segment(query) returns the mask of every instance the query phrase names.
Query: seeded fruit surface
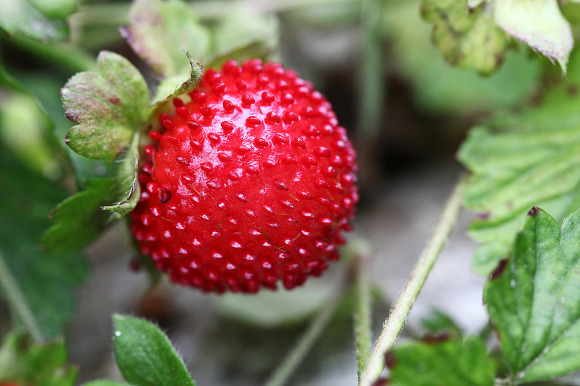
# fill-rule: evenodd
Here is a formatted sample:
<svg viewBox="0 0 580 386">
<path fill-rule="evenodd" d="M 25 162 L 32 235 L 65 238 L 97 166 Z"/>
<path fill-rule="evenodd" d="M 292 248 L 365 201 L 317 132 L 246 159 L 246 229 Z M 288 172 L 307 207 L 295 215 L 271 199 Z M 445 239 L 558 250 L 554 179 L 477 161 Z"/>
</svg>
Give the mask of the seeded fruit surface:
<svg viewBox="0 0 580 386">
<path fill-rule="evenodd" d="M 239 66 L 234 62 L 227 62 L 220 71 L 208 70 L 194 91 L 173 100 L 174 112 L 159 115 L 160 127 L 149 133 L 153 143 L 145 147 L 139 179 L 142 191 L 140 201 L 132 214 L 131 230 L 144 255 L 150 256 L 157 269 L 166 272 L 174 282 L 199 288 L 206 292 L 256 292 L 262 287 L 276 289 L 279 282 L 288 290 L 304 283 L 309 275 L 320 276 L 330 261 L 338 259 L 337 246 L 345 242 L 340 232 L 350 229 L 349 219 L 353 216 L 357 201 L 355 153 L 343 127 L 339 125 L 329 102 L 307 82 L 279 64 L 251 60 Z"/>
</svg>

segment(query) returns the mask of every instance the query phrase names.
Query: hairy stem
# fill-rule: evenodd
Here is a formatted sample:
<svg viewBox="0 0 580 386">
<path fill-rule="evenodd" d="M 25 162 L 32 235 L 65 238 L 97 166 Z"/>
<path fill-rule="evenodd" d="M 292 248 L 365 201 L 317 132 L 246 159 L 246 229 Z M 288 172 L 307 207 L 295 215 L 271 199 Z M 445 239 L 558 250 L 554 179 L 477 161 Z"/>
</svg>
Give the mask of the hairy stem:
<svg viewBox="0 0 580 386">
<path fill-rule="evenodd" d="M 306 330 L 293 347 L 279 366 L 265 383 L 266 386 L 280 386 L 285 385 L 296 368 L 302 361 L 316 342 L 328 324 L 343 296 L 345 286 L 341 282 L 341 288 L 334 291 L 334 295 L 314 318 Z"/>
<path fill-rule="evenodd" d="M 360 386 L 370 386 L 380 377 L 385 365 L 385 353 L 392 348 L 417 297 L 422 288 L 456 221 L 462 206 L 462 197 L 465 184 L 465 177 L 458 182 L 445 207 L 438 223 L 410 276 L 399 298 L 390 313 L 360 381 Z"/>
<path fill-rule="evenodd" d="M 357 367 L 357 378 L 359 382 L 370 355 L 371 341 L 371 300 L 369 280 L 366 273 L 366 262 L 369 248 L 365 245 L 359 245 L 357 249 L 358 253 L 353 264 L 354 276 L 354 306 L 353 311 L 354 333 L 356 351 Z"/>
</svg>

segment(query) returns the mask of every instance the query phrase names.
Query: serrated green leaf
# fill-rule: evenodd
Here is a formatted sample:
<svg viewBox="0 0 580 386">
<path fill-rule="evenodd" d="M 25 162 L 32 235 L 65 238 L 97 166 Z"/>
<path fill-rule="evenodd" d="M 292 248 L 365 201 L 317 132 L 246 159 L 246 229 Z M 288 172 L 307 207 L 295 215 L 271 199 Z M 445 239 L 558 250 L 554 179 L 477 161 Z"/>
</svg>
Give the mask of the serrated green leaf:
<svg viewBox="0 0 580 386">
<path fill-rule="evenodd" d="M 143 112 L 148 104 L 149 96 L 146 84 L 143 78 L 136 68 L 125 58 L 115 53 L 104 51 L 99 54 L 97 62 L 97 72 L 88 71 L 77 74 L 70 79 L 62 90 L 63 105 L 68 119 L 78 124 L 67 132 L 65 140 L 74 151 L 89 158 L 112 160 L 125 150 L 129 144 L 134 132 L 143 126 Z"/>
<path fill-rule="evenodd" d="M 120 193 L 122 199 L 118 202 L 112 205 L 103 206 L 102 209 L 110 211 L 120 218 L 129 213 L 134 209 L 138 202 L 140 197 L 140 185 L 138 181 L 139 151 L 140 136 L 136 132 L 127 152 L 121 161 L 117 176 Z"/>
<path fill-rule="evenodd" d="M 0 147 L 0 165 L 1 171 L 0 190 L 6 193 L 0 201 L 0 261 L 0 290 L 8 301 L 17 320 L 27 328 L 36 340 L 42 341 L 59 335 L 74 310 L 75 304 L 75 289 L 87 276 L 87 265 L 83 256 L 78 253 L 50 253 L 40 250 L 38 246 L 42 233 L 48 225 L 48 214 L 53 206 L 66 196 L 66 192 L 51 182 L 41 178 L 16 162 L 8 154 L 5 148 Z"/>
<path fill-rule="evenodd" d="M 424 19 L 433 23 L 432 39 L 442 52 L 445 60 L 453 65 L 463 68 L 472 68 L 482 74 L 489 74 L 496 70 L 502 62 L 508 43 L 506 35 L 496 24 L 491 13 L 484 6 L 468 9 L 467 1 L 445 0 L 423 0 L 421 11 Z"/>
<path fill-rule="evenodd" d="M 63 341 L 59 341 L 49 344 L 32 344 L 26 335 L 21 333 L 11 332 L 4 337 L 0 349 L 0 385 L 3 382 L 12 382 L 24 385 L 65 386 L 73 386 L 78 372 L 76 368 L 67 366 L 67 357 L 66 348 Z"/>
<path fill-rule="evenodd" d="M 580 212 L 576 211 L 564 221 L 561 232 L 555 219 L 541 209 L 533 208 L 526 218 L 523 230 L 517 236 L 512 255 L 507 263 L 499 266 L 485 285 L 484 294 L 490 316 L 497 330 L 504 355 L 512 372 L 512 379 L 518 381 L 534 381 L 554 378 L 580 369 L 580 291 L 578 290 L 580 281 Z"/>
<path fill-rule="evenodd" d="M 78 6 L 78 0 L 26 0 L 45 16 L 51 19 L 63 19 L 75 12 Z"/>
<path fill-rule="evenodd" d="M 193 11 L 187 3 L 177 0 L 162 2 L 158 0 L 138 0 L 133 3 L 130 13 L 131 26 L 121 28 L 121 33 L 137 54 L 146 61 L 161 78 L 167 78 L 182 74 L 187 71 L 188 62 L 184 57 L 184 52 L 189 52 L 194 59 L 199 60 L 205 57 L 209 48 L 209 35 L 207 31 L 199 22 Z"/>
<path fill-rule="evenodd" d="M 577 106 L 580 99 L 572 94 L 553 90 L 542 105 L 530 107 L 516 114 L 506 114 L 495 117 L 485 125 L 473 129 L 459 151 L 459 158 L 473 174 L 465 192 L 464 201 L 467 209 L 482 214 L 470 226 L 470 236 L 483 244 L 477 251 L 473 261 L 473 267 L 478 273 L 489 274 L 501 259 L 507 256 L 517 231 L 521 226 L 523 215 L 534 205 L 546 208 L 559 222 L 572 211 L 580 207 L 580 170 L 577 166 L 580 161 L 580 113 Z M 570 61 L 570 81 L 563 82 L 562 89 L 578 87 L 577 75 L 580 71 L 580 58 L 575 54 Z"/>
<path fill-rule="evenodd" d="M 113 202 L 117 194 L 115 190 L 115 182 L 113 178 L 86 180 L 85 185 L 86 189 L 69 197 L 57 206 L 51 214 L 51 218 L 54 224 L 45 232 L 42 238 L 42 245 L 46 250 L 59 251 L 81 249 L 98 237 L 106 227 L 110 217 L 109 213 L 102 210 L 101 206 Z"/>
<path fill-rule="evenodd" d="M 138 385 L 168 385 L 195 386 L 182 360 L 173 347 L 165 334 L 154 324 L 138 318 L 118 315 L 114 315 L 113 319 L 114 329 L 114 350 L 117 363 L 126 381 Z"/>
<path fill-rule="evenodd" d="M 57 40 L 63 40 L 67 35 L 68 29 L 65 23 L 60 20 L 52 20 L 44 15 L 26 0 L 2 0 L 0 3 L 0 28 L 4 29 L 8 34 L 12 35 L 20 33 L 31 38 L 44 41 Z"/>
<path fill-rule="evenodd" d="M 425 343 L 413 343 L 399 346 L 387 355 L 387 363 L 390 373 L 389 385 L 398 386 L 418 386 L 457 385 L 490 386 L 494 385 L 495 369 L 495 363 L 487 357 L 487 348 L 480 338 L 470 337 L 463 341 L 456 339 L 441 342 Z"/>
<path fill-rule="evenodd" d="M 561 14 L 557 0 L 495 0 L 493 4 L 495 23 L 505 31 L 512 36 L 522 41 L 538 52 L 559 63 L 565 74 L 569 55 L 574 44 L 571 27 Z"/>
</svg>

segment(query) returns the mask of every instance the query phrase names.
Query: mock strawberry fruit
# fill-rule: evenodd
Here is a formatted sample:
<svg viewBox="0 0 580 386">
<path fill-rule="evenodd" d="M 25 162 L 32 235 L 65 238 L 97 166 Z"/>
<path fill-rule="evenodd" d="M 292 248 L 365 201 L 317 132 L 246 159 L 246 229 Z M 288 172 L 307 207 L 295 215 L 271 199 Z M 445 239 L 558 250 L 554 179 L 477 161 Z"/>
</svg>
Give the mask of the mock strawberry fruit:
<svg viewBox="0 0 580 386">
<path fill-rule="evenodd" d="M 280 281 L 288 290 L 304 283 L 309 275 L 318 276 L 327 268 L 327 262 L 338 259 L 337 246 L 345 242 L 340 233 L 350 228 L 349 219 L 353 216 L 358 197 L 355 181 L 355 153 L 344 128 L 339 125 L 329 102 L 307 82 L 279 64 L 251 60 L 239 66 L 233 61 L 227 62 L 220 71 L 208 70 L 195 90 L 172 101 L 176 112 L 159 116 L 160 127 L 148 134 L 154 142 L 144 148 L 144 163 L 139 177 L 142 192 L 139 204 L 133 212 L 131 230 L 143 254 L 150 256 L 158 269 L 167 273 L 172 281 L 209 291 L 256 292 L 262 287 L 275 289 Z"/>
</svg>

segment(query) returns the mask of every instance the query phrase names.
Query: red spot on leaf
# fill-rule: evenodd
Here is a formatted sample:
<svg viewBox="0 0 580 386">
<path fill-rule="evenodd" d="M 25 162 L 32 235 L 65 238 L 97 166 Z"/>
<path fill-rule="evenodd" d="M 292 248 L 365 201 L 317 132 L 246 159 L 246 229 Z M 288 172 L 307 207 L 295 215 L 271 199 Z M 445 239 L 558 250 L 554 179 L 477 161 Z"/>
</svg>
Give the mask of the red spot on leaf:
<svg viewBox="0 0 580 386">
<path fill-rule="evenodd" d="M 494 280 L 498 279 L 502 275 L 506 268 L 510 259 L 506 258 L 501 260 L 500 261 L 497 266 L 491 274 L 490 276 L 490 280 Z"/>
</svg>

